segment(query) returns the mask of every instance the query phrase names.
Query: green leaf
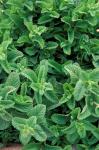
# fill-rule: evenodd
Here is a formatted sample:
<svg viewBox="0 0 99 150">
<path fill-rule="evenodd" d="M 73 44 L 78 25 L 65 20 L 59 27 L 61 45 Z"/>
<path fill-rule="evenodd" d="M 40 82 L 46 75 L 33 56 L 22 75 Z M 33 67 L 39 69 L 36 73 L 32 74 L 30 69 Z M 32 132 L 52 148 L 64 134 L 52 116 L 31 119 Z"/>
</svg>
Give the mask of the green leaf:
<svg viewBox="0 0 99 150">
<path fill-rule="evenodd" d="M 39 25 L 44 24 L 50 22 L 52 19 L 48 14 L 43 14 L 38 20 L 38 24 L 41 24 Z"/>
<path fill-rule="evenodd" d="M 34 41 L 36 41 L 39 45 L 41 49 L 43 49 L 45 45 L 44 39 L 40 36 L 36 36 L 33 40 Z"/>
<path fill-rule="evenodd" d="M 99 140 L 99 128 L 96 128 L 91 131 L 95 137 Z"/>
<path fill-rule="evenodd" d="M 25 145 L 30 141 L 31 137 L 31 135 L 29 131 L 27 130 L 29 129 L 25 130 L 27 129 L 23 129 L 22 131 L 21 129 L 20 136 L 21 137 L 19 137 L 22 144 Z"/>
<path fill-rule="evenodd" d="M 28 115 L 31 116 L 36 116 L 38 119 L 38 117 L 43 119 L 44 115 L 45 117 L 46 110 L 46 106 L 42 104 L 38 104 L 31 109 L 33 110 L 29 110 Z"/>
<path fill-rule="evenodd" d="M 37 82 L 40 83 L 44 83 L 46 79 L 48 70 L 48 63 L 46 59 L 44 62 L 42 61 L 39 67 L 38 78 Z M 46 64 L 41 64 L 44 63 Z"/>
<path fill-rule="evenodd" d="M 5 61 L 1 61 L 1 65 L 4 71 L 9 74 L 11 71 L 11 67 L 7 60 L 3 60 Z"/>
<path fill-rule="evenodd" d="M 72 28 L 68 30 L 68 39 L 69 43 L 73 43 L 74 39 L 74 28 L 73 30 Z"/>
<path fill-rule="evenodd" d="M 56 95 L 54 91 L 46 91 L 44 94 L 44 95 L 49 101 L 53 103 L 57 103 L 58 101 L 57 95 Z"/>
<path fill-rule="evenodd" d="M 78 132 L 76 132 L 72 134 L 67 134 L 66 137 L 69 143 L 73 145 L 74 144 L 78 141 L 79 137 L 80 136 L 76 133 Z"/>
<path fill-rule="evenodd" d="M 65 54 L 70 55 L 71 53 L 71 46 L 69 45 L 67 45 L 63 47 L 63 50 Z"/>
<path fill-rule="evenodd" d="M 78 101 L 82 99 L 85 94 L 86 89 L 84 84 L 82 80 L 79 80 L 76 84 L 74 91 L 74 97 L 76 101 Z"/>
<path fill-rule="evenodd" d="M 72 150 L 72 146 L 70 145 L 66 145 L 68 146 L 65 146 L 64 150 Z"/>
<path fill-rule="evenodd" d="M 9 95 L 9 94 L 13 93 L 16 89 L 12 86 L 5 86 L 5 87 L 1 89 L 0 94 L 5 100 L 6 100 Z"/>
<path fill-rule="evenodd" d="M 15 103 L 13 101 L 9 100 L 0 100 L 0 107 L 1 105 L 4 109 L 8 109 L 13 107 Z"/>
<path fill-rule="evenodd" d="M 95 69 L 94 69 L 91 71 L 89 77 L 90 75 L 90 80 L 97 82 L 99 82 L 99 69 L 97 68 Z"/>
<path fill-rule="evenodd" d="M 34 92 L 34 99 L 35 99 L 37 104 L 41 104 L 42 102 L 42 95 L 38 92 Z"/>
<path fill-rule="evenodd" d="M 25 18 L 24 20 L 24 24 L 30 32 L 33 30 L 33 25 L 32 21 L 27 21 Z"/>
<path fill-rule="evenodd" d="M 12 115 L 5 110 L 3 109 L 2 108 L 0 114 L 0 118 L 1 118 L 6 121 L 9 122 L 11 122 L 12 118 Z"/>
<path fill-rule="evenodd" d="M 29 69 L 26 69 L 22 70 L 21 74 L 28 79 L 33 82 L 37 82 L 37 78 L 36 74 L 33 70 Z"/>
<path fill-rule="evenodd" d="M 13 47 L 12 47 L 10 51 L 8 53 L 8 59 L 10 62 L 14 62 L 18 59 L 22 57 L 23 57 L 23 53 L 22 52 L 18 50 Z"/>
<path fill-rule="evenodd" d="M 51 50 L 52 49 L 56 49 L 58 46 L 59 45 L 55 42 L 48 42 L 46 46 L 47 49 Z"/>
<path fill-rule="evenodd" d="M 16 88 L 16 91 L 18 89 L 20 85 L 20 81 L 19 74 L 17 72 L 14 72 L 10 73 L 10 74 L 7 79 L 6 82 L 6 86 L 14 86 L 12 87 Z"/>
<path fill-rule="evenodd" d="M 30 56 L 34 56 L 37 52 L 38 51 L 33 48 L 35 47 L 29 47 L 25 48 L 26 55 L 27 54 Z"/>
<path fill-rule="evenodd" d="M 98 117 L 99 115 L 99 106 L 97 105 L 95 109 L 95 112 Z"/>
<path fill-rule="evenodd" d="M 53 60 L 49 59 L 48 62 L 50 67 L 54 68 L 57 72 L 62 73 L 62 65 Z"/>
<path fill-rule="evenodd" d="M 91 114 L 88 108 L 87 103 L 83 108 L 82 112 L 78 114 L 78 119 L 81 120 L 82 120 L 90 116 Z"/>
<path fill-rule="evenodd" d="M 75 126 L 75 122 L 73 122 L 69 125 L 71 126 L 69 126 L 65 128 L 64 128 L 62 132 L 66 134 L 70 134 L 70 135 L 76 132 L 77 131 Z"/>
<path fill-rule="evenodd" d="M 52 121 L 56 123 L 56 124 L 60 124 L 61 125 L 66 124 L 66 116 L 61 114 L 53 114 L 51 117 Z"/>
<path fill-rule="evenodd" d="M 14 117 L 12 120 L 12 124 L 14 127 L 15 128 L 18 130 L 24 129 L 23 128 L 26 123 L 27 123 L 26 119 L 17 117 Z"/>
<path fill-rule="evenodd" d="M 76 128 L 78 133 L 80 137 L 81 138 L 85 138 L 86 136 L 86 130 L 84 124 L 81 122 L 76 122 Z"/>
<path fill-rule="evenodd" d="M 46 141 L 47 137 L 47 135 L 46 134 L 40 126 L 41 125 L 36 125 L 36 126 L 35 130 L 34 135 L 33 135 L 36 140 L 41 142 Z"/>
<path fill-rule="evenodd" d="M 31 12 L 34 8 L 34 6 L 32 5 L 34 5 L 32 1 L 27 1 L 26 0 L 25 5 Z"/>
<path fill-rule="evenodd" d="M 10 122 L 5 120 L 1 118 L 0 119 L 0 130 L 4 130 L 8 128 L 10 126 Z"/>
<path fill-rule="evenodd" d="M 58 146 L 54 146 L 46 145 L 45 146 L 44 150 L 62 150 L 62 148 Z"/>
<path fill-rule="evenodd" d="M 51 17 L 55 18 L 59 18 L 60 16 L 60 14 L 58 12 L 54 11 L 52 11 L 50 15 Z"/>
<path fill-rule="evenodd" d="M 98 21 L 96 16 L 92 17 L 89 16 L 88 18 L 88 22 L 91 26 L 95 26 L 97 24 L 97 20 Z"/>
<path fill-rule="evenodd" d="M 32 149 L 36 150 L 40 150 L 40 146 L 41 148 L 40 144 L 32 143 L 27 145 L 26 145 L 21 149 L 24 150 L 34 150 Z"/>
<path fill-rule="evenodd" d="M 27 83 L 25 82 L 21 85 L 21 89 L 20 94 L 24 96 L 26 95 L 27 91 Z"/>
</svg>

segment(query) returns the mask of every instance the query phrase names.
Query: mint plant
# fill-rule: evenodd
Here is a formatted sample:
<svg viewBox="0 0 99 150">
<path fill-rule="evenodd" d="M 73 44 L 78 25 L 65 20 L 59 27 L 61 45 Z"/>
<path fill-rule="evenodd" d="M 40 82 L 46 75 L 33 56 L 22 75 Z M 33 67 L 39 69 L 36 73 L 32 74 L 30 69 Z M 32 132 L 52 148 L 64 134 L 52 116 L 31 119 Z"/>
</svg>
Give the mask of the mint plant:
<svg viewBox="0 0 99 150">
<path fill-rule="evenodd" d="M 0 0 L 0 142 L 0 146 L 5 146 L 11 143 L 17 143 L 21 144 L 23 150 L 71 150 L 74 148 L 78 150 L 99 150 L 98 140 L 99 142 L 99 31 L 99 0 L 22 0 Z"/>
</svg>

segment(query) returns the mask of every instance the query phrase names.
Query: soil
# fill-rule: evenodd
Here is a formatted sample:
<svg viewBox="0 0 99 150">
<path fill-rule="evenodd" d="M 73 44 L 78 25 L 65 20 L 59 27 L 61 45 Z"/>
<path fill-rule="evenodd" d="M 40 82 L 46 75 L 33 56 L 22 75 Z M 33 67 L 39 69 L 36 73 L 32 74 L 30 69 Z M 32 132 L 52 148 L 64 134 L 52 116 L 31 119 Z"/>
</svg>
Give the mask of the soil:
<svg viewBox="0 0 99 150">
<path fill-rule="evenodd" d="M 0 148 L 0 150 L 22 150 L 22 147 L 19 145 L 15 145 L 13 146 L 9 146 L 5 148 Z"/>
</svg>

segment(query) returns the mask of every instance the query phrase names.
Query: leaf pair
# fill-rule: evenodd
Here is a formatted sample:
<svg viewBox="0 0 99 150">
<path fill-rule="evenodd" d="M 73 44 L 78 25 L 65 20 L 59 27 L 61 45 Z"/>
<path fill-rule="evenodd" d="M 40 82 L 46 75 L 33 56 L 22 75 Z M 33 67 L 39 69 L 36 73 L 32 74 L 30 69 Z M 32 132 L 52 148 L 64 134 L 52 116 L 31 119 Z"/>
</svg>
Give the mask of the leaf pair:
<svg viewBox="0 0 99 150">
<path fill-rule="evenodd" d="M 20 140 L 23 144 L 27 144 L 31 139 L 31 137 L 34 137 L 37 141 L 41 141 L 41 142 L 46 140 L 47 137 L 45 133 L 41 127 L 41 126 L 37 124 L 37 120 L 36 116 L 33 116 L 27 119 L 21 118 L 16 117 L 12 119 L 12 124 L 16 129 L 20 131 Z"/>
<path fill-rule="evenodd" d="M 51 83 L 47 82 L 46 82 L 48 70 L 48 64 L 47 60 L 43 60 L 43 62 L 42 60 L 37 70 L 37 72 L 32 71 L 34 70 L 26 69 L 24 71 L 23 70 L 21 74 L 27 78 L 31 81 L 31 85 L 30 86 L 34 91 L 34 97 L 37 103 L 42 103 L 42 97 L 46 91 L 50 91 L 53 90 L 53 87 Z"/>
</svg>

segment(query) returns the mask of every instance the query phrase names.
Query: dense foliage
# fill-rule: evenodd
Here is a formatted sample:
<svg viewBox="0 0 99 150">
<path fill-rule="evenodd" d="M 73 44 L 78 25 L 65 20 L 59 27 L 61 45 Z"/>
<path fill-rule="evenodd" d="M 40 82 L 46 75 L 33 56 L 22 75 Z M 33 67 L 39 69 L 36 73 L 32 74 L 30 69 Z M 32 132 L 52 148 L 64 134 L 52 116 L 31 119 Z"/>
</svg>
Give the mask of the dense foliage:
<svg viewBox="0 0 99 150">
<path fill-rule="evenodd" d="M 97 0 L 0 0 L 0 143 L 4 145 L 11 143 L 20 143 L 24 146 L 23 150 L 72 150 L 73 145 L 78 150 L 99 150 L 98 140 L 99 142 L 99 38 L 99 1 Z"/>
</svg>

